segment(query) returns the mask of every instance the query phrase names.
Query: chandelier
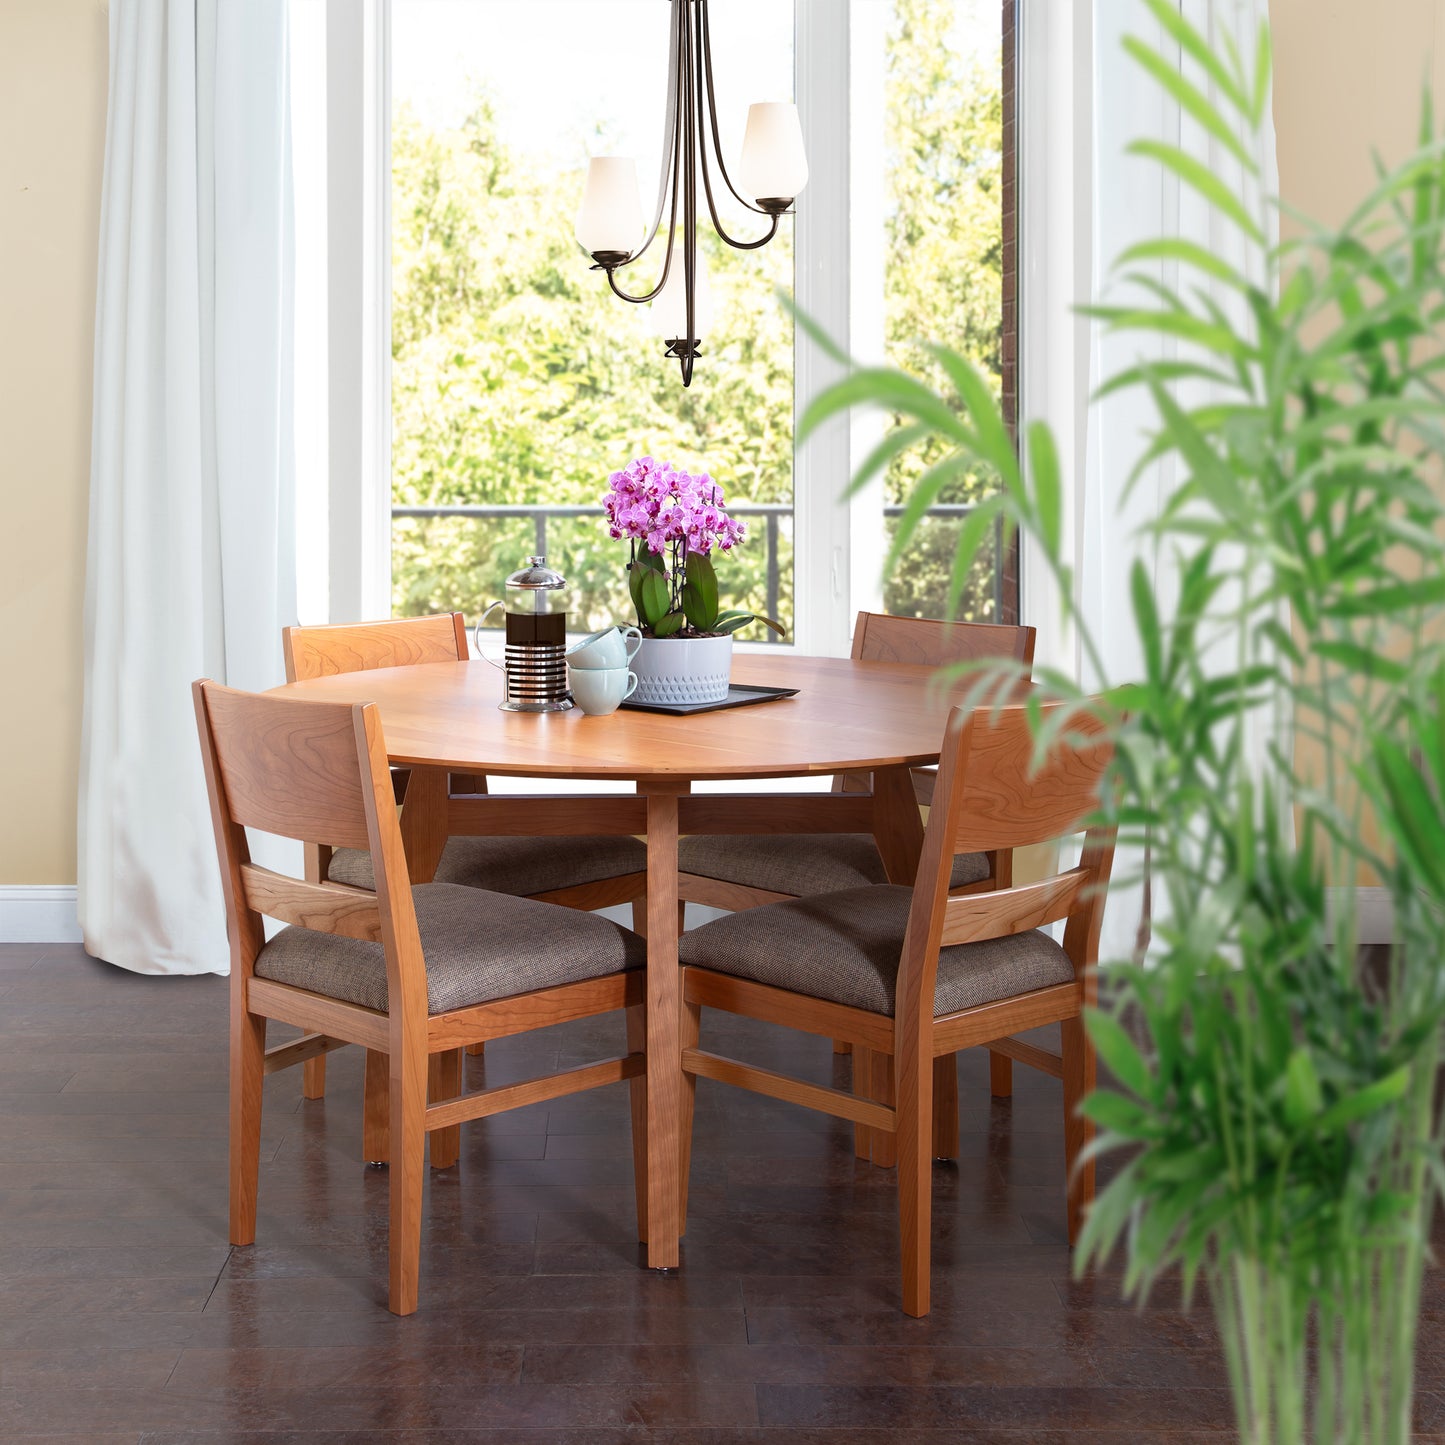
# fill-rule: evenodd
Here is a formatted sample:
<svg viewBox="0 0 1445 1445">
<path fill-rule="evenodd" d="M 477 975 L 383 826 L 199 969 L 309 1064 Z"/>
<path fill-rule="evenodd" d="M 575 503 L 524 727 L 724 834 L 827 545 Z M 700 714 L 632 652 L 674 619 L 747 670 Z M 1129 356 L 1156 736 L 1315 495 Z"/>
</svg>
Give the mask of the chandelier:
<svg viewBox="0 0 1445 1445">
<path fill-rule="evenodd" d="M 713 227 L 724 243 L 737 250 L 758 250 L 776 235 L 779 223 L 806 182 L 808 171 L 796 106 L 780 101 L 750 106 L 737 179 L 750 202 L 732 182 L 722 158 L 714 88 L 707 0 L 669 0 L 671 11 L 667 105 L 657 207 L 647 235 L 634 160 L 623 157 L 592 157 L 576 225 L 576 237 L 619 298 L 637 304 L 652 302 L 652 329 L 666 342 L 666 356 L 679 360 L 684 388 L 690 384 L 702 334 L 712 327 L 711 294 L 696 244 L 699 175 Z M 770 218 L 767 232 L 756 240 L 736 240 L 721 224 L 714 194 L 712 165 L 732 196 L 748 210 Z M 634 296 L 618 286 L 617 273 L 643 256 L 657 237 L 665 214 L 668 218 L 666 251 L 661 277 L 650 291 Z M 674 269 L 679 206 L 682 211 L 682 264 Z"/>
</svg>

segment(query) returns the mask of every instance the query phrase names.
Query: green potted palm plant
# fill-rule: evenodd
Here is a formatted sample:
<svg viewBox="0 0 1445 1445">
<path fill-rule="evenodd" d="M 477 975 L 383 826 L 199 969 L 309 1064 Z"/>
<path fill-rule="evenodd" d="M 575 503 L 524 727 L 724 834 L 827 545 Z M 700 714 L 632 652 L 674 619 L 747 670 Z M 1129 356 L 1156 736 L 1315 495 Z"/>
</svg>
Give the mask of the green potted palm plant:
<svg viewBox="0 0 1445 1445">
<path fill-rule="evenodd" d="M 953 462 L 992 470 L 999 487 L 960 530 L 954 597 L 995 524 L 1022 530 L 1053 577 L 1094 672 L 1091 686 L 1045 670 L 1043 688 L 1107 718 L 1118 746 L 1106 811 L 1146 863 L 1139 950 L 1102 968 L 1101 1002 L 1088 1026 L 1111 1079 L 1084 1107 L 1118 1166 L 1093 1205 L 1077 1255 L 1079 1267 L 1121 1253 L 1124 1291 L 1142 1298 L 1164 1273 L 1178 1273 L 1187 1301 L 1202 1280 L 1223 1341 L 1241 1440 L 1257 1445 L 1320 1441 L 1402 1445 L 1410 1438 L 1414 1343 L 1429 1225 L 1443 1168 L 1434 1107 L 1445 1005 L 1445 675 L 1439 626 L 1445 594 L 1441 360 L 1429 334 L 1445 311 L 1445 147 L 1434 138 L 1427 104 L 1418 152 L 1379 181 L 1340 228 L 1296 222 L 1296 240 L 1272 245 L 1268 222 L 1175 151 L 1140 147 L 1206 200 L 1252 253 L 1245 267 L 1176 238 L 1134 247 L 1119 263 L 1167 259 L 1181 278 L 1126 307 L 1094 308 L 1099 326 L 1186 341 L 1176 361 L 1135 366 L 1105 385 L 1147 391 L 1157 422 L 1144 459 L 1173 458 L 1179 486 L 1145 536 L 1131 576 L 1132 619 L 1144 661 L 1139 676 L 1110 677 L 1079 609 L 1064 546 L 1061 466 L 1047 427 L 1031 424 L 1017 452 L 988 383 L 961 356 L 937 346 L 942 388 L 895 369 L 854 367 L 806 411 L 800 437 L 848 405 L 877 404 L 905 422 L 854 478 L 861 486 L 902 446 L 944 443 Z M 1165 0 L 1148 0 L 1164 31 L 1212 82 L 1217 102 L 1134 43 L 1146 73 L 1216 136 L 1261 125 L 1270 94 L 1267 33 L 1252 61 L 1211 45 Z M 1393 904 L 1393 944 L 1383 962 L 1359 950 L 1355 883 L 1378 878 Z M 1147 558 L 1163 553 L 1177 563 L 1178 593 L 1166 607 L 1154 593 Z M 1240 326 L 1192 282 L 1204 274 L 1236 295 Z M 1207 404 L 1184 403 L 1178 382 L 1207 381 Z M 907 508 L 893 550 L 904 548 L 924 508 Z"/>
</svg>

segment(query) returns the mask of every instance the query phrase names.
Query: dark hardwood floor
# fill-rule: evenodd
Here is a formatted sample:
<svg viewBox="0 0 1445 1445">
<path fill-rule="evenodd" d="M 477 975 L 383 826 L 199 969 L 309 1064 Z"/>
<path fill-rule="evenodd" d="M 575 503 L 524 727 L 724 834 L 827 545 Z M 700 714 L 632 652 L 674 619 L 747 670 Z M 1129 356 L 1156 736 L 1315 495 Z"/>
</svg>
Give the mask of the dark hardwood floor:
<svg viewBox="0 0 1445 1445">
<path fill-rule="evenodd" d="M 133 977 L 66 946 L 0 945 L 0 1440 L 121 1445 L 203 1442 L 557 1442 L 561 1445 L 918 1442 L 1184 1444 L 1231 1439 L 1229 1402 L 1208 1311 L 1124 1306 L 1109 1275 L 1073 1282 L 1063 1233 L 1061 1104 L 1057 1084 L 1021 1068 L 1013 1101 L 990 1103 L 983 1057 L 962 1059 L 962 1159 L 935 1172 L 935 1311 L 918 1322 L 898 1310 L 893 1175 L 855 1161 L 845 1125 L 702 1081 L 683 1270 L 667 1277 L 644 1270 L 636 1241 L 625 1085 L 465 1127 L 461 1166 L 429 1178 L 420 1313 L 402 1321 L 385 1312 L 386 1172 L 360 1164 L 360 1054 L 332 1054 L 327 1099 L 303 1104 L 295 1069 L 267 1083 L 257 1245 L 233 1251 L 226 1242 L 225 980 Z M 617 1025 L 555 1030 L 488 1048 L 484 1077 L 498 1083 L 620 1042 Z M 1445 1348 L 1439 1277 L 1428 1280 L 1420 1412 L 1421 1438 L 1445 1442 L 1445 1398 L 1434 1393 Z M 799 1051 L 812 1078 L 847 1078 L 825 1044 L 756 1029 L 749 1045 L 765 1063 Z"/>
</svg>

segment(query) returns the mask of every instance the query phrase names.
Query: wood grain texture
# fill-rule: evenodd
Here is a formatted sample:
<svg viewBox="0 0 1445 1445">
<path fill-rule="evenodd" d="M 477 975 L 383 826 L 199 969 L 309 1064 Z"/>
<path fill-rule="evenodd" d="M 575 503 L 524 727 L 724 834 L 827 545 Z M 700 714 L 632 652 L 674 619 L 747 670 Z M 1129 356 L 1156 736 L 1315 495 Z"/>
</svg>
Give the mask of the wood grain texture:
<svg viewBox="0 0 1445 1445">
<path fill-rule="evenodd" d="M 450 796 L 445 819 L 445 831 L 456 836 L 562 835 L 571 834 L 621 836 L 640 835 L 646 827 L 645 803 L 633 795 L 612 796 L 519 795 Z"/>
<path fill-rule="evenodd" d="M 430 1018 L 425 961 L 415 915 L 412 872 L 424 869 L 434 834 L 446 819 L 447 773 L 437 768 L 413 768 L 404 815 L 422 819 L 410 858 L 403 842 L 378 710 L 371 704 L 300 703 L 295 698 L 240 694 L 202 682 L 193 691 L 232 942 L 229 1187 L 232 1243 L 255 1241 L 263 1076 L 276 1068 L 309 1061 L 347 1041 L 367 1048 L 366 1096 L 371 1107 L 363 1133 L 363 1152 L 389 1164 L 388 1306 L 397 1315 L 415 1312 L 419 1296 L 422 1199 L 428 1134 L 435 1168 L 449 1168 L 458 1160 L 460 1121 L 640 1075 L 645 1065 L 641 1052 L 461 1098 L 463 1044 L 541 1024 L 590 1018 L 625 1004 L 639 1012 L 646 986 L 641 976 L 602 978 Z M 262 940 L 261 910 L 313 931 L 381 943 L 385 960 L 388 1009 L 383 1013 L 254 975 Z M 298 880 L 252 864 L 236 797 L 256 827 L 281 820 L 308 843 L 323 837 L 367 849 L 373 863 L 375 893 L 315 881 L 324 864 L 318 847 L 306 855 L 307 880 Z M 269 1018 L 300 1026 L 308 1036 L 265 1054 L 265 1030 Z M 672 971 L 676 993 L 675 900 Z"/>
<path fill-rule="evenodd" d="M 964 896 L 952 895 L 946 903 L 940 942 L 944 947 L 1027 932 L 1066 918 L 1076 909 L 1080 890 L 1091 883 L 1092 875 L 1082 867 L 1030 885 Z"/>
<path fill-rule="evenodd" d="M 649 1064 L 647 1099 L 647 1153 L 649 1161 L 646 1231 L 648 1264 L 652 1268 L 676 1268 L 679 1262 L 680 1216 L 680 1134 L 682 1109 L 680 1051 L 682 991 L 677 952 L 679 931 L 677 882 L 678 798 L 688 784 L 669 777 L 643 777 L 636 786 L 647 801 L 647 934 L 646 1053 Z"/>
<path fill-rule="evenodd" d="M 682 1052 L 683 1071 L 695 1076 L 712 1079 L 786 1102 L 800 1104 L 837 1117 L 864 1123 L 874 1130 L 891 1134 L 894 1127 L 894 1111 L 885 1105 L 844 1091 L 810 1083 L 761 1067 L 696 1048 L 689 1048 Z"/>
<path fill-rule="evenodd" d="M 319 1034 L 309 1034 L 290 1043 L 274 1045 L 267 1048 L 264 1055 L 264 1071 L 266 1075 L 323 1057 L 327 1053 L 346 1046 L 346 1041 L 327 1037 Z"/>
<path fill-rule="evenodd" d="M 649 775 L 689 779 L 819 775 L 889 766 L 933 764 L 952 701 L 966 686 L 938 687 L 934 670 L 925 666 L 741 653 L 733 659 L 736 682 L 799 687 L 799 696 L 764 705 L 682 717 L 622 710 L 606 718 L 581 716 L 579 711 L 534 715 L 501 712 L 500 673 L 481 662 L 444 663 L 324 677 L 287 685 L 280 693 L 298 698 L 375 702 L 380 709 L 393 762 L 521 776 L 634 780 Z"/>
<path fill-rule="evenodd" d="M 415 618 L 396 618 L 370 623 L 285 627 L 281 634 L 287 682 L 389 667 L 451 661 L 468 658 L 466 621 L 459 612 Z"/>
<path fill-rule="evenodd" d="M 872 797 L 837 793 L 765 794 L 692 794 L 680 803 L 680 831 L 685 834 L 755 834 L 760 832 L 799 834 L 863 833 L 873 831 L 874 815 Z"/>
<path fill-rule="evenodd" d="M 1010 1038 L 993 1041 L 990 1045 L 990 1052 L 993 1056 L 1023 1063 L 1054 1078 L 1063 1079 L 1063 1062 L 1060 1055 L 1047 1051 L 1025 1041 Z"/>
<path fill-rule="evenodd" d="M 249 862 L 241 870 L 247 905 L 260 913 L 288 924 L 370 942 L 378 941 L 381 935 L 380 916 L 375 895 L 367 891 L 333 883 L 317 884 L 294 879 Z"/>
</svg>

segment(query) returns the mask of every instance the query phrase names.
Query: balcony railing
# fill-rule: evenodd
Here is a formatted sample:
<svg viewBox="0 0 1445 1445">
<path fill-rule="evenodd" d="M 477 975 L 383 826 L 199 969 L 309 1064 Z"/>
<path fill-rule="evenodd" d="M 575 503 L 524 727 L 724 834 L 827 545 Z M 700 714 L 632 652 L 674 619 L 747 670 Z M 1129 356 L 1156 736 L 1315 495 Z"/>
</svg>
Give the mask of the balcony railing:
<svg viewBox="0 0 1445 1445">
<path fill-rule="evenodd" d="M 604 514 L 600 506 L 516 504 L 467 504 L 428 506 L 394 506 L 391 510 L 392 519 L 460 517 L 479 520 L 532 519 L 534 528 L 534 551 L 537 556 L 548 554 L 548 525 L 550 520 L 595 517 L 601 520 Z M 781 519 L 793 514 L 791 503 L 745 503 L 729 504 L 728 511 L 739 518 L 761 517 L 765 520 L 767 616 L 778 616 L 780 588 L 779 544 Z M 929 508 L 925 516 L 961 520 L 973 510 L 969 504 L 940 504 Z M 899 517 L 905 509 L 900 505 L 888 505 L 883 508 L 884 518 Z M 782 641 L 769 628 L 766 639 L 769 643 Z"/>
</svg>

